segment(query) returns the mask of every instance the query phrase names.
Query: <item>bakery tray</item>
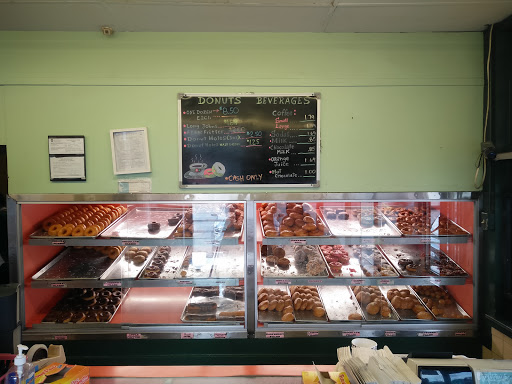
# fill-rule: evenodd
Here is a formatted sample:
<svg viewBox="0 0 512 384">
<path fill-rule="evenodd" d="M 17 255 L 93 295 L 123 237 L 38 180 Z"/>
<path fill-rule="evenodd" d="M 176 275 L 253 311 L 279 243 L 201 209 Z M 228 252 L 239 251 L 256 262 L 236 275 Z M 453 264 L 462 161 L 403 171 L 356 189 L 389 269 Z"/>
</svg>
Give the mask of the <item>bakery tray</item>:
<svg viewBox="0 0 512 384">
<path fill-rule="evenodd" d="M 261 257 L 261 270 L 264 278 L 288 278 L 315 277 L 328 277 L 327 266 L 318 246 L 314 245 L 283 245 L 282 247 L 285 251 L 285 257 L 291 261 L 288 268 L 284 269 L 276 265 L 271 265 L 266 261 L 269 256 Z M 307 267 L 307 263 L 303 262 L 304 258 L 304 252 L 316 255 L 315 259 L 317 261 L 319 273 L 315 275 L 308 272 Z"/>
<path fill-rule="evenodd" d="M 211 245 L 197 246 L 193 246 L 189 246 L 186 251 L 178 272 L 175 278 L 195 278 L 193 279 L 209 278 L 210 276 L 218 246 Z"/>
<path fill-rule="evenodd" d="M 138 276 L 139 279 L 174 279 L 179 268 L 183 260 L 187 247 L 185 246 L 162 246 L 157 248 L 152 257 Z"/>
<path fill-rule="evenodd" d="M 365 320 L 364 315 L 359 305 L 353 296 L 353 293 L 348 286 L 319 286 L 319 292 L 327 313 L 330 322 L 337 322 L 354 321 L 359 322 Z M 349 314 L 359 314 L 363 318 L 360 320 L 355 320 L 349 319 Z"/>
<path fill-rule="evenodd" d="M 107 256 L 93 249 L 85 248 L 73 248 L 67 247 L 48 264 L 32 277 L 33 280 L 41 281 L 52 280 L 73 280 L 100 279 L 109 269 L 113 265 L 114 261 Z"/>
<path fill-rule="evenodd" d="M 469 276 L 465 271 L 443 252 L 434 248 L 429 244 L 412 244 L 408 245 L 379 245 L 380 249 L 391 263 L 399 272 L 403 276 L 409 277 L 413 276 L 424 277 L 442 276 L 465 279 Z M 447 274 L 448 269 L 452 271 L 452 274 Z M 410 260 L 413 264 L 408 264 Z"/>
<path fill-rule="evenodd" d="M 238 245 L 220 246 L 217 251 L 214 261 L 213 269 L 210 278 L 238 278 L 242 279 L 244 276 L 244 262 L 245 256 L 243 243 Z"/>
<path fill-rule="evenodd" d="M 161 239 L 168 238 L 176 228 L 179 223 L 169 226 L 168 219 L 178 213 L 182 214 L 182 210 L 177 208 L 151 207 L 137 207 L 128 211 L 122 219 L 112 224 L 99 235 L 104 238 L 118 238 L 141 239 Z M 150 231 L 147 224 L 154 222 L 160 224 L 160 230 Z"/>
<path fill-rule="evenodd" d="M 439 214 L 433 222 L 431 227 L 431 234 L 440 237 L 467 237 L 471 236 L 471 233 L 456 223 L 452 220 L 445 218 L 447 221 L 447 225 L 443 227 L 439 225 L 440 219 L 444 217 Z"/>
<path fill-rule="evenodd" d="M 278 311 L 274 310 L 272 311 L 266 310 L 262 310 L 258 309 L 258 321 L 262 323 L 291 323 L 288 321 L 283 321 L 282 318 L 284 314 L 282 311 Z M 267 285 L 263 286 L 259 286 L 258 293 L 257 297 L 260 295 L 261 289 L 266 288 L 268 289 L 279 290 L 286 295 L 290 296 L 289 290 L 287 286 L 276 286 Z M 293 312 L 294 318 L 296 312 L 294 309 Z M 292 306 L 293 308 L 293 303 Z"/>
<path fill-rule="evenodd" d="M 366 320 L 369 321 L 398 321 L 399 319 L 398 315 L 392 305 L 390 304 L 385 295 L 382 295 L 381 299 L 382 299 L 386 302 L 390 309 L 390 317 L 384 318 L 380 313 L 373 315 L 369 314 L 366 309 L 367 304 L 359 303 L 361 309 L 363 313 Z M 350 288 L 355 298 L 356 296 L 353 291 L 354 287 L 350 287 Z"/>
<path fill-rule="evenodd" d="M 48 313 L 42 321 L 41 326 L 58 323 L 79 324 L 82 326 L 92 325 L 100 323 L 109 323 L 115 315 L 128 293 L 129 289 L 123 288 L 107 288 L 85 289 L 76 288 L 67 292 L 67 293 Z M 83 313 L 86 317 L 80 321 L 73 318 L 69 319 L 70 314 L 77 314 Z M 86 301 L 83 297 L 90 295 L 92 291 L 94 295 L 94 299 Z M 120 292 L 118 298 L 114 298 L 115 292 Z M 109 297 L 104 296 L 104 292 L 110 292 Z M 95 317 L 100 314 L 103 317 Z"/>
<path fill-rule="evenodd" d="M 354 248 L 349 246 L 342 246 L 344 250 L 348 252 L 349 256 L 349 264 L 345 265 L 342 265 L 340 272 L 334 272 L 329 264 L 326 252 L 325 254 L 326 247 L 332 248 L 333 246 L 329 245 L 323 246 L 320 246 L 320 250 L 326 262 L 329 273 L 335 278 L 361 278 L 364 276 L 362 270 L 360 266 L 360 261 L 359 257 L 354 255 Z"/>
<path fill-rule="evenodd" d="M 181 317 L 181 321 L 185 323 L 206 323 L 210 324 L 213 323 L 238 322 L 244 321 L 245 316 L 241 316 L 242 312 L 245 312 L 245 304 L 244 300 L 235 300 L 224 296 L 224 291 L 218 287 L 194 287 L 191 291 L 190 295 L 184 308 Z M 216 305 L 215 309 L 211 311 L 199 314 L 190 313 L 188 309 L 189 304 L 206 304 L 209 303 Z M 218 294 L 212 295 L 210 294 L 218 290 Z M 227 313 L 233 316 L 222 316 Z M 210 292 L 203 295 L 200 292 Z"/>
<path fill-rule="evenodd" d="M 372 211 L 371 215 L 383 225 L 377 226 L 370 222 L 371 226 L 363 227 L 360 220 L 355 215 L 356 211 L 362 211 L 359 209 L 349 207 L 343 208 L 335 206 L 324 206 L 319 208 L 324 219 L 333 235 L 341 237 L 400 237 L 401 234 L 394 225 L 382 215 L 371 208 L 369 209 Z M 341 214 L 336 212 L 342 209 L 350 216 L 345 220 L 339 218 Z"/>
<path fill-rule="evenodd" d="M 328 320 L 327 316 L 327 312 L 321 296 L 318 291 L 318 287 L 314 286 L 301 286 L 304 288 L 315 288 L 319 295 L 320 300 L 325 311 L 324 315 L 320 317 L 314 316 L 313 310 L 300 310 L 295 309 L 295 321 L 298 323 L 326 323 Z M 291 286 L 290 289 L 292 291 L 294 286 Z"/>
<path fill-rule="evenodd" d="M 97 236 L 51 236 L 42 228 L 40 228 L 28 236 L 32 239 L 94 239 L 102 235 L 102 234 L 121 220 L 126 216 L 128 212 L 125 212 L 111 223 L 105 228 L 99 232 Z"/>
<path fill-rule="evenodd" d="M 110 268 L 101 276 L 101 280 L 128 279 L 135 279 L 144 268 L 147 264 L 154 253 L 156 249 L 155 247 L 131 247 L 129 246 L 124 248 L 121 254 L 114 262 Z M 146 248 L 150 251 L 147 256 L 145 260 L 141 263 L 135 263 L 132 258 L 127 258 L 126 254 L 130 251 L 134 251 L 142 248 Z"/>
<path fill-rule="evenodd" d="M 324 235 L 316 235 L 318 236 L 307 235 L 307 238 L 323 238 L 330 237 L 333 235 L 325 221 L 321 216 L 322 215 L 317 215 L 316 218 L 316 223 L 320 222 L 325 228 L 324 233 Z M 263 238 L 289 238 L 291 237 L 283 236 L 279 235 L 274 237 L 268 236 L 265 235 L 265 231 L 263 228 L 263 220 L 261 219 L 261 215 L 258 214 L 260 227 Z M 289 228 L 284 224 L 280 226 L 283 230 Z M 291 236 L 292 239 L 296 236 Z M 302 236 L 298 236 L 296 237 L 300 237 Z"/>
<path fill-rule="evenodd" d="M 364 277 L 374 277 L 378 278 L 387 277 L 398 277 L 399 273 L 392 264 L 391 265 L 384 256 L 379 248 L 374 245 L 354 245 L 348 247 L 352 248 L 355 255 L 360 255 L 360 264 Z"/>
<path fill-rule="evenodd" d="M 420 305 L 422 305 L 425 312 L 429 313 L 432 317 L 432 319 L 418 319 L 415 312 L 411 309 L 407 309 L 397 308 L 392 305 L 390 300 L 388 299 L 391 305 L 399 316 L 400 320 L 415 321 L 432 321 L 435 317 L 430 310 L 426 307 L 422 301 L 417 295 L 410 287 L 406 286 L 379 286 L 380 289 L 387 299 L 387 292 L 392 289 L 404 290 L 408 290 L 411 296 L 417 299 Z"/>
<path fill-rule="evenodd" d="M 466 321 L 471 320 L 471 318 L 464 309 L 460 306 L 449 292 L 442 286 L 411 286 L 418 296 L 429 308 L 435 316 L 438 321 Z M 425 290 L 433 291 L 434 295 L 430 295 L 424 294 Z M 441 309 L 442 313 L 437 313 L 436 308 Z M 426 301 L 427 299 L 431 300 L 430 304 Z M 447 298 L 450 303 L 445 303 Z M 444 299 L 440 297 L 442 296 L 446 297 Z M 444 300 L 443 303 L 439 300 Z M 437 297 L 439 293 L 439 297 Z"/>
</svg>

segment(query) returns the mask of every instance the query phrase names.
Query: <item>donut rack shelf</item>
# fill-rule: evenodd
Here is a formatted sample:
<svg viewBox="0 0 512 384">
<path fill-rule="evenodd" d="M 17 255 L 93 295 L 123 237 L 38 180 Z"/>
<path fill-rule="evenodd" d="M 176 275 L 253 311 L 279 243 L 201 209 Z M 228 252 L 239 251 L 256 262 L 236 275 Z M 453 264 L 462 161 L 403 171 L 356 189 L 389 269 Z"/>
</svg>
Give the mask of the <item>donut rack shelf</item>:
<svg viewBox="0 0 512 384">
<path fill-rule="evenodd" d="M 469 217 L 470 228 L 478 228 L 478 195 L 470 192 L 350 194 L 336 193 L 289 193 L 152 195 L 26 195 L 10 196 L 8 203 L 8 219 L 18 230 L 13 254 L 18 282 L 27 282 L 21 288 L 21 314 L 24 339 L 32 341 L 62 340 L 133 339 L 177 339 L 256 338 L 363 337 L 416 337 L 420 338 L 445 337 L 474 337 L 478 329 L 477 272 L 471 267 L 478 264 L 478 229 L 470 230 L 470 236 L 404 236 L 396 237 L 374 236 L 272 237 L 263 237 L 258 208 L 262 202 L 309 202 L 320 205 L 341 203 L 348 204 L 386 202 L 424 202 L 445 205 L 448 213 L 458 215 L 459 203 L 469 203 L 472 207 L 464 214 Z M 307 323 L 258 323 L 257 290 L 261 284 L 285 286 L 298 285 L 334 286 L 383 285 L 454 286 L 456 294 L 470 297 L 464 305 L 473 317 L 472 321 L 428 321 L 419 323 L 410 321 L 382 321 Z M 137 317 L 123 317 L 131 321 L 102 324 L 37 324 L 38 309 L 30 307 L 37 298 L 65 289 L 81 288 L 94 289 L 117 287 L 131 288 L 135 294 L 144 291 L 137 300 L 150 301 L 162 291 L 172 295 L 173 290 L 189 289 L 210 286 L 245 286 L 245 322 L 197 323 L 183 323 L 176 319 L 151 324 L 137 323 Z M 241 237 L 205 238 L 82 238 L 76 237 L 56 238 L 46 237 L 30 238 L 27 234 L 50 213 L 51 209 L 74 204 L 121 204 L 147 206 L 158 205 L 185 205 L 213 202 L 243 202 L 245 206 L 245 220 Z M 31 280 L 31 276 L 54 256 L 56 248 L 69 247 L 126 246 L 194 246 L 199 244 L 228 246 L 243 245 L 245 252 L 245 276 L 241 278 L 189 278 L 157 279 L 123 278 L 106 280 L 96 279 L 55 279 L 39 281 Z M 261 245 L 330 245 L 361 246 L 370 245 L 392 245 L 433 244 L 444 249 L 468 252 L 468 256 L 461 258 L 472 261 L 469 277 L 447 276 L 315 277 L 267 277 L 262 275 L 259 262 Z M 172 309 L 181 313 L 185 301 L 181 300 Z"/>
</svg>

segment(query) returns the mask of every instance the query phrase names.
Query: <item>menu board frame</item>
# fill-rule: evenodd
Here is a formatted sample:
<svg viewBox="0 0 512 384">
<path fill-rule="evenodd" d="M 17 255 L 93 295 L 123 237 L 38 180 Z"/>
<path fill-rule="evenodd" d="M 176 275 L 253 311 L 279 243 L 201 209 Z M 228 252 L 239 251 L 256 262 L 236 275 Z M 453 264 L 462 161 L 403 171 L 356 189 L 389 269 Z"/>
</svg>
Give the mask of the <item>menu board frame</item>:
<svg viewBox="0 0 512 384">
<path fill-rule="evenodd" d="M 179 188 L 238 188 L 242 187 L 261 188 L 308 188 L 320 186 L 320 150 L 321 146 L 320 129 L 320 111 L 321 93 L 254 93 L 251 92 L 247 93 L 218 94 L 214 93 L 178 93 L 179 155 Z M 185 130 L 186 126 L 183 119 L 187 112 L 183 109 L 182 100 L 191 97 L 217 98 L 301 98 L 314 98 L 316 103 L 316 110 L 314 116 L 313 128 L 315 137 L 315 152 L 313 157 L 314 164 L 309 164 L 314 166 L 315 182 L 280 183 L 266 182 L 261 183 L 238 181 L 234 183 L 226 183 L 217 181 L 214 183 L 210 183 L 208 178 L 196 183 L 185 182 L 183 178 L 187 179 L 186 174 L 194 171 L 190 168 L 190 172 L 184 172 L 183 164 L 187 164 L 191 167 L 195 164 L 189 164 L 190 160 L 184 159 L 184 152 L 183 148 L 186 138 L 184 138 Z M 201 161 L 199 163 L 204 167 L 205 163 Z M 306 180 L 307 175 L 303 177 Z"/>
</svg>

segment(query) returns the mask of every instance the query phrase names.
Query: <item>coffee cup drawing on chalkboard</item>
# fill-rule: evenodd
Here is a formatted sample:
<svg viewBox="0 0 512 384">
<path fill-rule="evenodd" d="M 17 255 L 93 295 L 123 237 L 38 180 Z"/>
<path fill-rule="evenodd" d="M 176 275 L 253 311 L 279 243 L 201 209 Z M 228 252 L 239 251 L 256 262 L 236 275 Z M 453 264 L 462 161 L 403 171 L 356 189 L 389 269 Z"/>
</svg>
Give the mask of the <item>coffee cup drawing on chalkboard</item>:
<svg viewBox="0 0 512 384">
<path fill-rule="evenodd" d="M 185 173 L 184 177 L 188 179 L 202 179 L 207 178 L 222 177 L 225 173 L 225 167 L 222 163 L 218 162 L 214 163 L 211 168 L 207 168 L 207 164 L 205 163 L 195 162 L 189 165 L 189 170 Z"/>
</svg>

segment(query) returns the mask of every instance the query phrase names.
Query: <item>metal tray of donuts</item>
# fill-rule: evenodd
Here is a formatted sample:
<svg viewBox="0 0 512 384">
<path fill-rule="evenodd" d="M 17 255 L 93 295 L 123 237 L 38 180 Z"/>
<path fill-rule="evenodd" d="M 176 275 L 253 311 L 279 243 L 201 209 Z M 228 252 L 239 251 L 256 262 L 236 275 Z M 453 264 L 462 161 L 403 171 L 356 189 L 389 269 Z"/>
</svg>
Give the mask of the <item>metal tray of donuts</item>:
<svg viewBox="0 0 512 384">
<path fill-rule="evenodd" d="M 320 251 L 326 261 L 329 272 L 334 278 L 360 278 L 364 276 L 360 264 L 360 260 L 359 256 L 354 255 L 354 249 L 352 246 L 340 245 L 342 246 L 337 246 L 340 251 L 346 251 L 348 254 L 348 264 L 346 264 L 346 257 L 344 265 L 341 261 L 337 261 L 342 264 L 340 272 L 334 270 L 335 266 L 331 267 L 332 260 L 330 263 L 331 257 L 329 252 L 335 251 L 334 246 L 330 245 L 320 245 Z M 331 259 L 334 260 L 334 257 Z"/>
<path fill-rule="evenodd" d="M 258 321 L 262 323 L 289 323 L 294 321 L 295 317 L 295 311 L 293 307 L 293 304 L 288 286 L 276 286 L 266 285 L 258 287 Z M 268 305 L 264 306 L 260 303 L 267 301 L 267 304 L 274 300 L 283 300 L 282 308 L 276 306 L 272 309 L 264 308 L 269 306 Z M 294 316 L 289 320 L 283 319 L 283 316 L 289 312 Z"/>
<path fill-rule="evenodd" d="M 423 302 L 411 288 L 407 286 L 380 286 L 379 288 L 386 297 L 399 316 L 400 320 L 415 321 L 426 321 L 433 320 L 436 318 L 431 311 L 425 306 Z M 395 302 L 389 296 L 389 292 L 395 289 L 399 291 L 400 300 L 409 297 L 414 304 L 411 308 L 405 309 L 392 304 Z M 419 313 L 422 313 L 421 317 L 417 317 Z M 407 305 L 411 307 L 411 304 Z M 399 300 L 399 305 L 401 305 Z"/>
<path fill-rule="evenodd" d="M 282 202 L 278 203 L 263 203 L 258 212 L 260 227 L 263 238 L 286 237 L 302 237 L 323 238 L 332 236 L 332 234 L 322 217 L 312 205 L 308 203 L 289 203 Z M 262 206 L 265 204 L 275 204 L 275 213 L 268 213 Z M 266 225 L 272 225 L 274 233 L 270 236 Z M 309 222 L 304 222 L 305 216 L 310 216 Z M 292 206 L 297 206 L 296 211 L 292 211 Z M 301 220 L 300 224 L 296 224 L 297 220 Z M 280 232 L 285 230 L 287 230 L 286 234 Z M 275 226 L 277 221 L 279 225 Z M 318 229 L 319 233 L 315 233 Z M 311 228 L 307 227 L 313 225 Z"/>
<path fill-rule="evenodd" d="M 431 226 L 431 234 L 440 237 L 467 237 L 471 236 L 471 233 L 453 221 L 442 215 L 438 215 L 434 220 Z"/>
<path fill-rule="evenodd" d="M 104 232 L 111 226 L 120 221 L 127 213 L 126 207 L 123 206 L 124 213 L 123 211 L 118 218 L 114 220 L 106 227 L 98 232 L 98 235 L 94 236 L 61 236 L 55 235 L 57 236 L 51 236 L 44 228 L 40 228 L 28 236 L 33 239 L 65 239 L 70 237 L 84 239 L 95 239 Z M 83 207 L 80 205 L 76 205 L 79 209 Z M 94 205 L 91 206 L 94 207 Z"/>
<path fill-rule="evenodd" d="M 44 281 L 51 280 L 81 280 L 92 279 L 96 280 L 100 279 L 105 272 L 113 265 L 114 260 L 105 255 L 93 248 L 75 248 L 67 247 L 50 262 L 31 278 L 34 280 Z"/>
<path fill-rule="evenodd" d="M 185 323 L 211 323 L 240 322 L 245 320 L 245 302 L 242 295 L 239 300 L 229 297 L 225 294 L 228 287 L 221 289 L 217 286 L 214 287 L 193 287 L 190 294 L 181 316 L 181 321 Z M 196 307 L 198 310 L 192 312 L 192 306 Z M 199 308 L 203 307 L 204 311 Z"/>
<path fill-rule="evenodd" d="M 360 286 L 351 286 L 350 288 L 360 307 L 367 321 L 398 321 L 399 319 L 398 315 L 393 307 L 377 286 Z M 390 310 L 389 316 L 383 316 L 380 311 L 375 314 L 371 314 L 368 312 L 367 305 L 372 302 L 377 298 L 383 300 L 389 308 Z M 356 295 L 355 290 L 357 291 L 357 288 L 362 289 L 372 289 L 378 295 L 375 299 L 370 299 L 364 302 L 359 302 Z"/>
<path fill-rule="evenodd" d="M 328 277 L 328 272 L 325 260 L 322 255 L 318 246 L 314 245 L 284 245 L 279 247 L 284 249 L 284 258 L 289 260 L 289 266 L 280 266 L 279 263 L 271 263 L 269 257 L 274 255 L 268 255 L 261 258 L 261 272 L 264 278 L 280 278 L 285 277 L 289 278 L 312 277 Z M 314 269 L 311 265 L 308 270 L 309 261 L 305 264 L 303 255 L 304 253 L 313 255 L 316 266 Z M 312 274 L 317 272 L 317 274 Z"/>
<path fill-rule="evenodd" d="M 412 291 L 413 290 L 439 321 L 466 321 L 471 320 L 471 316 L 462 308 L 444 286 L 411 286 Z"/>
<path fill-rule="evenodd" d="M 355 322 L 365 321 L 364 315 L 359 304 L 355 299 L 352 292 L 348 286 L 322 286 L 318 287 L 321 298 L 326 310 L 328 318 L 330 322 L 343 322 L 350 321 L 348 322 L 357 321 Z"/>
<path fill-rule="evenodd" d="M 422 277 L 443 276 L 447 276 L 447 270 L 453 271 L 449 278 L 458 278 L 465 280 L 469 275 L 450 258 L 441 251 L 434 248 L 429 244 L 412 244 L 410 245 L 379 245 L 379 247 L 386 257 L 402 276 L 417 276 Z"/>
<path fill-rule="evenodd" d="M 50 324 L 60 323 L 67 324 L 80 324 L 81 327 L 101 323 L 109 323 L 112 319 L 121 305 L 129 290 L 125 288 L 104 288 L 86 289 L 76 288 L 67 292 L 48 313 L 43 319 L 41 324 L 34 324 L 34 328 L 46 326 Z"/>
<path fill-rule="evenodd" d="M 151 258 L 139 275 L 137 279 L 174 279 L 179 268 L 182 263 L 187 247 L 185 246 L 161 246 L 156 249 Z"/>
<path fill-rule="evenodd" d="M 343 237 L 400 237 L 401 234 L 394 225 L 376 210 L 372 206 L 367 208 L 363 207 L 362 208 L 337 206 L 326 206 L 320 207 L 320 211 L 324 219 L 333 235 Z M 368 220 L 361 220 L 361 213 L 367 211 Z"/>
<path fill-rule="evenodd" d="M 217 246 L 213 245 L 195 245 L 187 247 L 186 252 L 176 276 L 177 279 L 190 278 L 198 279 L 210 277 L 217 251 Z"/>
<path fill-rule="evenodd" d="M 303 322 L 312 323 L 310 322 L 324 323 L 328 321 L 326 309 L 321 297 L 316 286 L 290 286 L 290 293 L 294 303 L 295 317 L 295 321 L 299 323 Z M 319 302 L 318 308 L 310 308 L 314 301 Z M 298 309 L 297 298 L 301 298 L 302 302 Z M 321 311 L 317 315 L 316 313 L 317 309 Z"/>
<path fill-rule="evenodd" d="M 234 207 L 243 205 L 241 203 L 219 204 L 204 204 L 196 203 L 193 207 L 189 207 L 183 212 L 184 217 L 182 221 L 174 230 L 171 236 L 173 238 L 196 238 L 212 240 L 233 239 L 239 239 L 243 232 L 243 215 L 244 209 Z M 242 224 L 240 228 L 236 229 L 231 226 L 234 222 L 229 222 L 230 209 L 241 214 L 242 220 Z M 193 226 L 192 232 L 188 226 Z"/>
<path fill-rule="evenodd" d="M 217 249 L 212 270 L 210 277 L 213 278 L 243 278 L 245 272 L 244 267 L 245 253 L 243 244 L 239 244 L 237 245 L 222 245 Z"/>
<path fill-rule="evenodd" d="M 129 246 L 124 248 L 124 249 L 120 256 L 116 259 L 112 265 L 100 278 L 100 280 L 127 279 L 135 279 L 148 263 L 150 259 L 155 253 L 157 247 L 133 247 Z"/>
<path fill-rule="evenodd" d="M 178 208 L 154 207 L 135 207 L 127 212 L 122 219 L 117 221 L 104 230 L 99 237 L 108 238 L 152 239 L 163 239 L 167 238 L 174 232 L 180 221 L 183 210 Z M 158 224 L 159 229 L 151 229 L 147 226 L 153 223 Z M 173 218 L 178 218 L 178 221 L 172 221 Z"/>
<path fill-rule="evenodd" d="M 381 278 L 384 277 L 398 277 L 399 273 L 392 264 L 388 262 L 379 248 L 374 245 L 355 245 L 349 246 L 353 251 L 355 257 L 360 256 L 359 262 L 364 276 L 369 277 Z"/>
</svg>

